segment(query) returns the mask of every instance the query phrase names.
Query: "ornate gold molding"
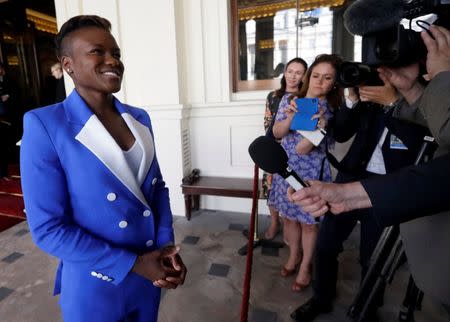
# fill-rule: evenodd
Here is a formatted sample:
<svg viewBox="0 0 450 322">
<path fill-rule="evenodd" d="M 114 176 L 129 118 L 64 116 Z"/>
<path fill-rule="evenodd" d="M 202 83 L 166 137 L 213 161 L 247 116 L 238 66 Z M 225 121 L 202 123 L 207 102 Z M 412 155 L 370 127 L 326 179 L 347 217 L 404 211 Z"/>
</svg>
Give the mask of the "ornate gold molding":
<svg viewBox="0 0 450 322">
<path fill-rule="evenodd" d="M 11 56 L 7 56 L 7 62 L 8 66 L 18 66 L 19 64 L 19 57 L 15 55 L 9 55 Z"/>
<path fill-rule="evenodd" d="M 27 20 L 33 22 L 35 26 L 36 29 L 45 32 L 53 34 L 57 34 L 58 31 L 57 28 L 56 18 L 27 8 L 26 10 L 26 14 Z"/>
<path fill-rule="evenodd" d="M 243 7 L 238 9 L 238 16 L 239 20 L 247 20 L 266 17 L 274 16 L 278 11 L 283 10 L 289 9 L 296 8 L 297 4 L 297 0 L 290 0 L 286 1 L 282 1 L 266 4 L 258 5 L 258 1 L 256 1 L 255 5 L 251 7 Z M 345 2 L 345 0 L 301 0 L 299 10 L 303 12 L 304 11 L 309 11 L 321 7 L 335 7 L 343 5 Z M 249 5 L 251 1 L 247 1 L 244 5 Z"/>
</svg>

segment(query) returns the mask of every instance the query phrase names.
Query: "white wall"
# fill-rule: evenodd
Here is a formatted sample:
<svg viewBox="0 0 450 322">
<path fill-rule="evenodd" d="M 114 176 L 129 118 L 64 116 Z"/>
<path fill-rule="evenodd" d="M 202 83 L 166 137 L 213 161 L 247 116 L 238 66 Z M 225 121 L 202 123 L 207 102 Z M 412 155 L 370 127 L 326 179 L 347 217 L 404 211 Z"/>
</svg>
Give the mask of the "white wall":
<svg viewBox="0 0 450 322">
<path fill-rule="evenodd" d="M 264 99 L 267 92 L 231 93 L 231 74 L 229 9 L 227 0 L 65 0 L 55 0 L 58 25 L 77 14 L 98 14 L 110 20 L 113 26 L 113 33 L 121 48 L 126 71 L 122 90 L 117 96 L 129 104 L 143 107 L 149 111 L 154 126 L 157 152 L 164 176 L 171 193 L 172 208 L 175 215 L 184 215 L 184 203 L 180 188 L 181 178 L 193 168 L 199 168 L 202 175 L 213 175 L 231 177 L 253 177 L 253 164 L 246 151 L 251 140 L 263 132 Z M 250 212 L 251 199 L 202 197 L 202 208 Z M 261 200 L 259 213 L 267 213 L 267 209 Z"/>
<path fill-rule="evenodd" d="M 240 94 L 231 94 L 231 71 L 229 9 L 229 1 L 223 0 L 181 0 L 176 2 L 179 6 L 179 14 L 183 16 L 181 32 L 177 35 L 183 39 L 183 63 L 185 67 L 185 95 L 186 99 L 185 104 L 190 107 L 191 162 L 193 168 L 199 168 L 202 175 L 209 175 L 231 177 L 253 177 L 253 164 L 247 152 L 249 143 L 256 137 L 263 133 L 264 100 L 267 92 L 259 92 Z M 250 212 L 251 200 L 245 199 L 214 197 L 202 197 L 202 208 L 217 209 L 236 211 Z M 264 202 L 260 202 L 259 213 L 268 213 Z"/>
</svg>

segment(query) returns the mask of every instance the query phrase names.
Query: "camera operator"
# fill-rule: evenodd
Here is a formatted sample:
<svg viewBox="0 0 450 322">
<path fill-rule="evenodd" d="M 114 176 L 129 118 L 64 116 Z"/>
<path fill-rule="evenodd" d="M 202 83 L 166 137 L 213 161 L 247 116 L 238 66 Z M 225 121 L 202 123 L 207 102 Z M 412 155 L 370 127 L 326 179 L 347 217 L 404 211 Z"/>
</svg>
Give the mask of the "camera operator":
<svg viewBox="0 0 450 322">
<path fill-rule="evenodd" d="M 396 110 L 395 115 L 400 118 L 413 121 L 427 125 L 435 138 L 440 148 L 440 154 L 450 151 L 450 124 L 447 122 L 449 114 L 450 103 L 449 84 L 450 84 L 448 71 L 450 71 L 450 33 L 447 29 L 437 26 L 432 26 L 431 31 L 435 37 L 435 41 L 427 32 L 422 32 L 422 37 L 428 49 L 427 64 L 427 78 L 433 80 L 425 90 L 423 86 L 414 79 L 414 75 L 418 74 L 418 64 L 414 64 L 401 68 L 395 69 L 384 67 L 380 68 L 380 73 L 386 77 L 399 91 L 410 106 L 400 106 Z"/>
<path fill-rule="evenodd" d="M 393 108 L 398 99 L 398 93 L 386 79 L 384 86 L 361 86 L 357 89 L 350 88 L 346 101 L 346 105 L 337 110 L 329 123 L 328 132 L 337 142 L 345 142 L 354 136 L 353 142 L 344 158 L 339 162 L 330 154 L 328 158 L 338 172 L 335 182 L 343 183 L 388 173 L 405 166 L 412 164 L 420 148 L 423 137 L 427 131 L 426 127 L 419 126 L 396 119 L 392 117 Z M 359 209 L 348 213 L 344 216 L 326 216 L 321 223 L 316 250 L 315 263 L 315 278 L 313 286 L 314 296 L 292 313 L 291 317 L 298 321 L 312 321 L 317 315 L 330 311 L 336 292 L 336 288 L 338 268 L 338 256 L 343 250 L 343 243 L 348 237 L 359 220 L 361 224 L 360 259 L 362 280 L 368 271 L 370 258 L 383 230 L 382 226 L 371 216 L 367 213 L 372 209 Z M 377 304 L 382 304 L 383 290 L 377 294 Z M 370 317 L 376 318 L 375 312 L 371 312 Z"/>
<path fill-rule="evenodd" d="M 402 68 L 381 68 L 380 73 L 392 83 L 405 98 L 405 102 L 401 108 L 396 110 L 397 114 L 417 121 L 424 120 L 439 146 L 435 154 L 437 158 L 430 162 L 416 167 L 410 167 L 392 175 L 382 176 L 345 184 L 329 184 L 311 181 L 311 187 L 289 192 L 291 200 L 315 216 L 323 215 L 330 209 L 335 215 L 354 209 L 373 207 L 373 211 L 366 214 L 374 217 L 383 227 L 401 223 L 401 234 L 412 275 L 418 287 L 438 302 L 450 305 L 450 258 L 447 254 L 450 243 L 450 171 L 448 167 L 450 159 L 450 130 L 449 126 L 450 104 L 450 31 L 442 27 L 432 26 L 430 30 L 432 37 L 426 32 L 420 33 L 428 51 L 426 64 L 428 75 L 431 81 L 424 89 L 414 81 L 418 66 L 412 65 Z"/>
</svg>

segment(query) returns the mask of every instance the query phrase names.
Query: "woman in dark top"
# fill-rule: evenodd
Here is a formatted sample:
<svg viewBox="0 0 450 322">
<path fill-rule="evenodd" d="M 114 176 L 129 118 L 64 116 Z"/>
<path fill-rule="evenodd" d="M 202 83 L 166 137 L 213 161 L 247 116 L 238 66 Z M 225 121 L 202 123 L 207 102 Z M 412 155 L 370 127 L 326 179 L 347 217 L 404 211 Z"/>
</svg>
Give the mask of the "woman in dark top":
<svg viewBox="0 0 450 322">
<path fill-rule="evenodd" d="M 65 86 L 62 67 L 61 66 L 59 62 L 54 64 L 51 67 L 51 72 L 52 76 L 56 79 L 55 86 L 55 94 L 54 103 L 58 103 L 63 101 L 66 97 Z"/>
<path fill-rule="evenodd" d="M 282 86 L 278 89 L 269 93 L 266 100 L 266 104 L 264 120 L 264 127 L 267 136 L 274 138 L 272 131 L 275 117 L 282 98 L 285 94 L 291 94 L 299 91 L 302 85 L 302 80 L 307 68 L 307 63 L 302 58 L 296 57 L 287 63 L 282 77 L 280 82 Z M 264 237 L 269 240 L 273 239 L 276 236 L 280 229 L 280 224 L 278 212 L 274 207 L 270 206 L 269 207 L 271 218 L 271 223 L 269 227 L 266 231 Z M 263 182 L 264 185 L 263 190 L 267 192 L 267 198 L 271 192 L 272 182 L 272 175 L 265 173 Z"/>
</svg>

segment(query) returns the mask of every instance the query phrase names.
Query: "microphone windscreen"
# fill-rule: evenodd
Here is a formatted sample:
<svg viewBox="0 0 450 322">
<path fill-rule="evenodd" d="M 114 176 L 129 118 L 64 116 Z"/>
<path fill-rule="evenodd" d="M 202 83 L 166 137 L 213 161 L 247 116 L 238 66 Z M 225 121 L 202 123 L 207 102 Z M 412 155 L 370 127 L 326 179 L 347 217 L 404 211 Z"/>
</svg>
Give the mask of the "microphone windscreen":
<svg viewBox="0 0 450 322">
<path fill-rule="evenodd" d="M 399 24 L 404 15 L 404 0 L 358 0 L 348 7 L 343 16 L 344 18 L 344 24 L 346 28 L 351 34 L 364 36 L 364 35 L 384 30 Z"/>
<path fill-rule="evenodd" d="M 285 151 L 281 145 L 276 141 L 272 138 L 265 136 L 260 136 L 253 141 L 250 145 L 248 150 L 250 155 L 252 159 L 260 168 L 269 173 L 283 173 L 287 167 L 288 157 Z"/>
</svg>

